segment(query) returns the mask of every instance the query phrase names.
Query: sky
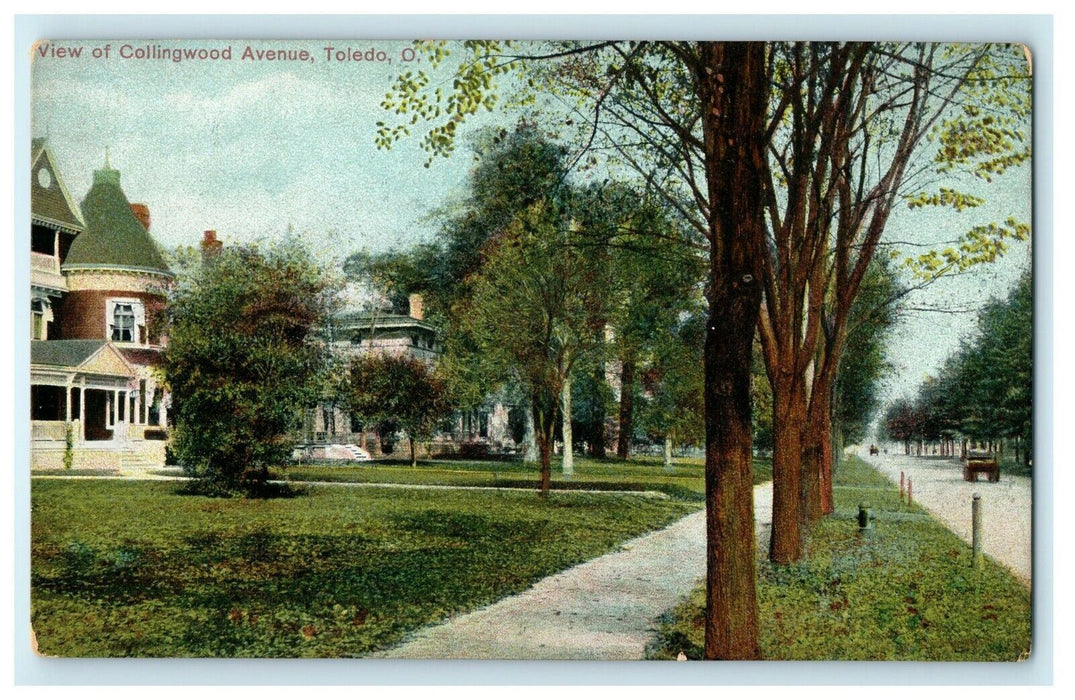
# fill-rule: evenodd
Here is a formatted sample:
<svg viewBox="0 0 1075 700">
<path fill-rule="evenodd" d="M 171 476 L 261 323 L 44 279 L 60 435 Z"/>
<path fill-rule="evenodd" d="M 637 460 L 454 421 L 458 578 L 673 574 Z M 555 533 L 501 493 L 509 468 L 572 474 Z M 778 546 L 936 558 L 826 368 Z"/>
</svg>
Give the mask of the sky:
<svg viewBox="0 0 1075 700">
<path fill-rule="evenodd" d="M 461 197 L 473 160 L 465 148 L 466 136 L 489 124 L 510 123 L 514 117 L 506 112 L 480 115 L 465 126 L 461 147 L 450 159 L 439 159 L 428 169 L 416 137 L 402 140 L 390 152 L 375 148 L 376 122 L 387 118 L 380 104 L 395 77 L 412 65 L 405 61 L 408 42 L 278 41 L 122 41 L 54 42 L 33 55 L 31 134 L 46 137 L 68 190 L 79 203 L 91 185 L 93 172 L 104 164 L 106 148 L 129 201 L 147 203 L 152 215 L 152 234 L 164 249 L 198 244 L 205 229 L 214 229 L 226 244 L 299 234 L 323 261 L 338 262 L 363 247 L 375 251 L 404 247 L 435 235 L 434 210 Z M 892 336 L 888 356 L 894 368 L 883 389 L 885 399 L 909 394 L 974 330 L 974 311 L 991 297 L 1004 296 L 1030 261 L 1030 244 L 1017 242 L 1002 261 L 936 284 L 907 300 L 910 307 L 940 307 L 946 311 L 905 311 Z M 896 208 L 886 232 L 887 240 L 948 241 L 975 225 L 1009 218 L 1031 221 L 1030 168 L 1026 166 L 1003 177 L 983 191 L 987 204 L 961 213 Z M 130 56 L 146 49 L 231 49 L 231 58 L 174 61 Z M 245 48 L 308 52 L 310 60 L 243 60 Z M 80 57 L 61 56 L 51 49 L 81 49 Z M 339 60 L 341 48 L 363 60 Z"/>
</svg>

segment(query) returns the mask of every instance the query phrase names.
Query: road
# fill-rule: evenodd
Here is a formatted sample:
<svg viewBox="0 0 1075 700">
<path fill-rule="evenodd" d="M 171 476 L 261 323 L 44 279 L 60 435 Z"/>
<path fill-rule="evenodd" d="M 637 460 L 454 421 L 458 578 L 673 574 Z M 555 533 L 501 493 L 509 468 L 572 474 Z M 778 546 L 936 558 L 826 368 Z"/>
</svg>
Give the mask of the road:
<svg viewBox="0 0 1075 700">
<path fill-rule="evenodd" d="M 983 552 L 1005 566 L 1029 586 L 1032 574 L 1032 482 L 1030 478 L 1001 473 L 1000 482 L 990 483 L 982 475 L 976 483 L 963 481 L 961 463 L 955 459 L 936 457 L 916 457 L 903 455 L 902 448 L 888 447 L 888 454 L 870 456 L 866 447 L 856 453 L 876 467 L 895 483 L 899 484 L 901 471 L 912 481 L 914 501 L 927 510 L 958 536 L 969 543 L 971 539 L 971 505 L 973 494 L 980 494 L 983 512 Z"/>
</svg>

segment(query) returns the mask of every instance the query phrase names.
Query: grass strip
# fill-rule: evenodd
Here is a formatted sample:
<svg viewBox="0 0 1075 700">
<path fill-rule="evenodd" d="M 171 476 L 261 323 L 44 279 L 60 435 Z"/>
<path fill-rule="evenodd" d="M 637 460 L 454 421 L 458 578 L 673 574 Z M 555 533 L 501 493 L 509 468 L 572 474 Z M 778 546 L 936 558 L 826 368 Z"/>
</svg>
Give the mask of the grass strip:
<svg viewBox="0 0 1075 700">
<path fill-rule="evenodd" d="M 840 463 L 834 489 L 836 512 L 818 523 L 808 535 L 804 560 L 792 566 L 778 566 L 760 559 L 758 566 L 758 590 L 762 653 L 767 660 L 802 660 L 1013 661 L 1028 658 L 1031 639 L 1031 603 L 1029 590 L 1004 568 L 987 558 L 982 571 L 972 568 L 970 547 L 916 506 L 901 505 L 898 489 L 860 459 Z M 682 650 L 688 658 L 702 658 L 704 638 L 704 590 L 699 587 L 685 603 L 668 614 L 649 653 L 651 658 L 675 658 Z M 873 535 L 859 535 L 856 518 L 859 503 L 868 503 L 877 515 Z"/>
<path fill-rule="evenodd" d="M 381 483 L 505 487 L 537 487 L 537 466 L 515 462 L 457 460 L 422 460 L 415 469 L 408 463 L 383 461 L 359 463 L 344 466 L 316 465 L 298 465 L 278 470 L 277 475 L 292 481 L 323 481 L 357 483 Z M 697 458 L 679 458 L 671 469 L 666 470 L 660 459 L 642 457 L 627 461 L 576 458 L 573 477 L 564 480 L 559 460 L 553 463 L 553 489 L 648 491 L 662 492 L 674 499 L 697 502 L 704 500 L 704 462 Z M 771 478 L 771 461 L 763 456 L 754 459 L 754 484 L 763 483 Z"/>
</svg>

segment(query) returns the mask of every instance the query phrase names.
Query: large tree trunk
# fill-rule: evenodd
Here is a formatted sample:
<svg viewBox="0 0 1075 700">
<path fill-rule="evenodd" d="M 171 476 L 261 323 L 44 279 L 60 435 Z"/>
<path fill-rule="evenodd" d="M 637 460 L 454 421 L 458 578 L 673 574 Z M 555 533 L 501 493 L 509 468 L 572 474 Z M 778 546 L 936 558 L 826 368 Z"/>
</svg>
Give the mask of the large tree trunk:
<svg viewBox="0 0 1075 700">
<path fill-rule="evenodd" d="M 411 459 L 411 465 L 413 469 L 417 466 L 416 453 L 415 440 L 413 436 L 408 436 L 409 440 L 410 453 Z"/>
<path fill-rule="evenodd" d="M 793 377 L 777 377 L 773 384 L 773 511 L 769 550 L 769 559 L 775 563 L 786 564 L 798 561 L 803 555 L 801 522 L 803 522 L 801 477 L 802 437 L 806 415 L 806 404 L 801 392 L 801 384 L 796 383 Z"/>
<path fill-rule="evenodd" d="M 564 442 L 562 464 L 562 474 L 564 479 L 570 479 L 573 475 L 573 433 L 572 429 L 571 384 L 570 377 L 566 377 L 562 389 L 562 433 Z"/>
<path fill-rule="evenodd" d="M 760 659 L 756 592 L 752 462 L 751 377 L 752 344 L 761 302 L 761 258 L 766 238 L 762 196 L 768 82 L 764 43 L 699 42 L 695 79 L 701 100 L 710 232 L 709 320 L 704 354 L 705 384 L 707 563 L 705 657 L 709 659 Z"/>
<path fill-rule="evenodd" d="M 630 458 L 633 429 L 633 398 L 635 363 L 634 357 L 628 354 L 622 359 L 621 381 L 619 411 L 619 431 L 617 449 L 617 457 L 622 460 Z"/>
</svg>

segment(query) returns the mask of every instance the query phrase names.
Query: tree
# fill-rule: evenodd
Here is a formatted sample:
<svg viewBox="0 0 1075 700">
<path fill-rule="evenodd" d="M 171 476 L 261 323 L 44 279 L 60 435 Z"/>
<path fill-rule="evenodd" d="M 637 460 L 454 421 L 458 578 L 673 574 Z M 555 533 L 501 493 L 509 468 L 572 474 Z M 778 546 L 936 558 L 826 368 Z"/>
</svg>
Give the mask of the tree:
<svg viewBox="0 0 1075 700">
<path fill-rule="evenodd" d="M 728 339 L 751 333 L 738 324 L 747 316 L 758 320 L 774 395 L 774 432 L 779 464 L 774 466 L 774 525 L 769 557 L 778 562 L 793 562 L 802 554 L 802 528 L 831 508 L 831 392 L 845 345 L 851 308 L 896 201 L 965 209 L 982 199 L 950 187 L 914 192 L 916 174 L 947 176 L 959 169 L 985 180 L 1030 158 L 1026 141 L 1029 89 L 1022 53 L 983 45 L 895 44 L 732 44 L 697 42 L 555 42 L 527 52 L 508 42 L 464 42 L 469 59 L 457 64 L 453 91 L 432 90 L 425 71 L 403 73 L 382 105 L 414 123 L 424 119 L 433 124 L 420 141 L 431 157 L 450 154 L 459 124 L 480 109 L 494 108 L 496 78 L 516 68 L 534 85 L 553 88 L 583 116 L 583 152 L 599 142 L 658 192 L 707 240 L 710 272 L 711 333 Z M 728 362 L 707 353 L 707 419 L 712 422 L 706 460 L 712 460 L 713 499 L 727 487 L 741 489 L 724 506 L 749 501 L 748 483 L 729 477 L 727 465 L 750 465 L 740 440 L 749 419 L 749 354 L 739 342 L 713 339 Z M 920 255 L 914 263 L 931 274 L 995 258 L 1008 238 L 1026 238 L 1029 228 L 1011 220 L 972 228 L 957 246 Z M 734 614 L 720 596 L 752 601 L 736 584 L 710 601 L 706 656 L 728 653 L 724 613 Z M 722 565 L 741 570 L 746 550 L 719 546 L 711 540 L 710 586 L 720 579 Z M 752 539 L 752 534 L 717 524 L 724 515 L 713 502 L 709 510 L 712 537 Z M 378 146 L 386 147 L 410 132 L 411 126 L 379 124 Z M 417 46 L 436 68 L 451 52 L 440 43 Z M 765 291 L 765 315 L 755 316 L 751 290 Z M 912 160 L 931 137 L 937 148 L 920 162 Z M 745 412 L 735 406 L 739 385 L 746 399 Z M 736 630 L 751 622 L 746 618 L 733 621 Z"/>
<path fill-rule="evenodd" d="M 654 356 L 642 378 L 647 398 L 642 409 L 641 422 L 648 434 L 664 444 L 664 464 L 666 469 L 672 467 L 672 450 L 674 441 L 684 445 L 699 445 L 704 437 L 703 413 L 704 381 L 702 357 L 705 334 L 705 317 L 703 313 L 685 314 L 684 318 L 665 328 L 652 341 L 655 347 Z"/>
<path fill-rule="evenodd" d="M 405 118 L 435 121 L 420 141 L 432 156 L 451 154 L 458 125 L 481 108 L 491 109 L 497 100 L 493 80 L 516 66 L 546 60 L 559 62 L 551 77 L 578 76 L 581 81 L 608 79 L 605 86 L 582 85 L 572 94 L 595 103 L 598 116 L 613 87 L 625 86 L 649 111 L 641 115 L 626 104 L 623 129 L 635 128 L 649 152 L 662 153 L 643 124 L 652 124 L 672 141 L 667 167 L 674 174 L 693 169 L 696 155 L 701 166 L 688 200 L 666 193 L 668 203 L 686 216 L 685 200 L 697 204 L 703 220 L 686 215 L 706 243 L 709 314 L 704 359 L 706 382 L 707 584 L 706 658 L 755 658 L 759 656 L 755 579 L 752 489 L 751 346 L 761 302 L 760 274 L 766 242 L 762 193 L 766 142 L 767 89 L 771 81 L 763 43 L 613 42 L 565 46 L 527 56 L 506 56 L 511 43 L 475 41 L 463 43 L 471 58 L 457 65 L 454 87 L 441 105 L 442 91 L 427 91 L 431 81 L 424 71 L 401 74 L 383 105 Z M 378 147 L 387 147 L 410 132 L 411 126 L 379 124 Z M 436 69 L 449 55 L 443 42 L 416 46 Z M 694 108 L 688 112 L 666 112 L 661 95 L 687 96 Z M 602 60 L 597 54 L 607 48 L 614 57 L 599 70 L 575 70 L 574 59 Z M 610 140 L 615 149 L 637 140 L 618 132 Z M 677 83 L 670 89 L 653 92 L 653 79 Z M 624 159 L 630 162 L 633 154 L 621 149 Z M 690 120 L 686 126 L 679 121 L 680 115 Z"/>
<path fill-rule="evenodd" d="M 177 287 L 169 306 L 169 345 L 164 354 L 164 372 L 173 397 L 172 413 L 175 417 L 174 449 L 187 475 L 195 479 L 200 491 L 215 493 L 243 492 L 248 495 L 266 494 L 269 468 L 289 461 L 301 410 L 317 402 L 328 363 L 324 346 L 316 334 L 334 305 L 336 287 L 296 242 L 267 246 L 228 246 Z"/>
<path fill-rule="evenodd" d="M 444 379 L 435 369 L 424 361 L 410 356 L 372 353 L 357 357 L 351 364 L 349 399 L 352 412 L 368 422 L 381 425 L 392 424 L 406 432 L 409 440 L 412 466 L 417 466 L 415 442 L 432 439 L 438 425 L 450 414 L 452 407 Z"/>
<path fill-rule="evenodd" d="M 607 267 L 597 264 L 584 247 L 573 246 L 572 240 L 579 235 L 577 227 L 554 202 L 538 201 L 485 244 L 480 272 L 474 275 L 471 292 L 460 311 L 459 318 L 493 377 L 511 377 L 525 390 L 532 415 L 540 458 L 540 492 L 545 497 L 550 487 L 552 444 L 563 388 L 576 362 L 600 343 L 599 329 L 607 315 Z"/>
<path fill-rule="evenodd" d="M 845 351 L 842 355 L 833 390 L 833 433 L 836 446 L 841 449 L 845 443 L 858 443 L 866 438 L 867 430 L 879 407 L 878 384 L 889 368 L 885 355 L 887 337 L 898 317 L 898 306 L 905 289 L 897 278 L 890 261 L 884 257 L 877 257 L 872 263 L 852 311 Z"/>
</svg>

